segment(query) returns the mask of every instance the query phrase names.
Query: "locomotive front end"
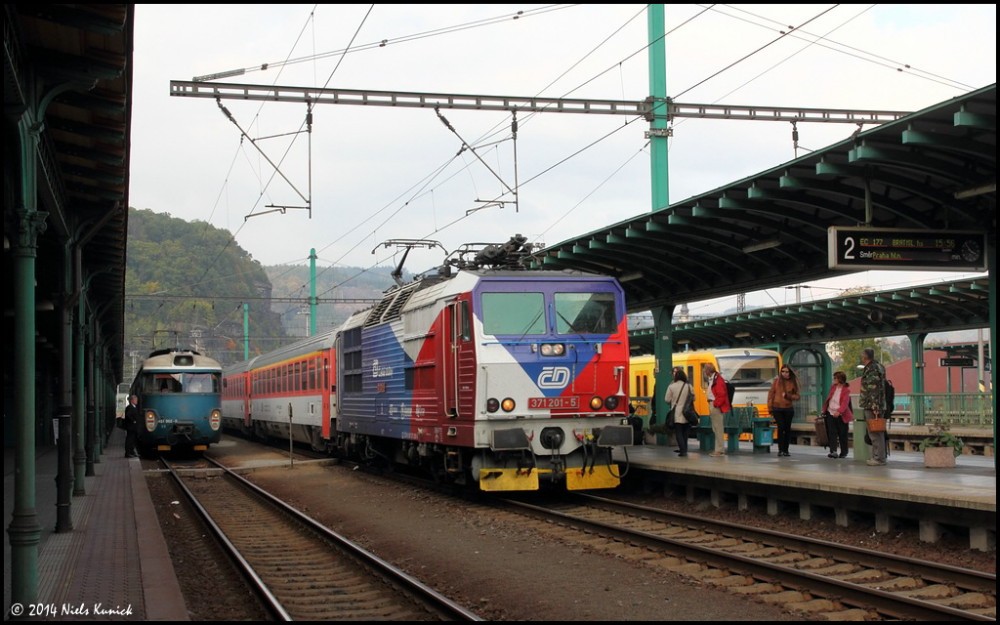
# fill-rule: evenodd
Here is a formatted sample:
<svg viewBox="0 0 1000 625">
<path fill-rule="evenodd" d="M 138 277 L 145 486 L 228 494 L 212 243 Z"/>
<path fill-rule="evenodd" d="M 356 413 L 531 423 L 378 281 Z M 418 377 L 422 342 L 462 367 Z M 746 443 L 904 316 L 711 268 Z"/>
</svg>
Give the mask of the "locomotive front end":
<svg viewBox="0 0 1000 625">
<path fill-rule="evenodd" d="M 476 443 L 481 449 L 472 460 L 472 471 L 483 491 L 538 490 L 543 480 L 572 490 L 617 488 L 621 472 L 612 457 L 613 449 L 633 443 L 633 430 L 627 422 L 628 343 L 623 300 L 620 289 L 615 281 L 595 277 L 578 279 L 484 280 L 473 296 L 480 332 L 477 385 L 482 404 L 477 407 Z"/>
</svg>

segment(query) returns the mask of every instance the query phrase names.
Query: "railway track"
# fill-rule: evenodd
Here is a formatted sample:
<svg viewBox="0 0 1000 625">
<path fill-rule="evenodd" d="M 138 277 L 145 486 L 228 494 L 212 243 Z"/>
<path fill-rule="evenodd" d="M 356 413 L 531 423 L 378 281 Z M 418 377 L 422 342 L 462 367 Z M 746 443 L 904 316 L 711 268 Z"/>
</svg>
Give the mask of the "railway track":
<svg viewBox="0 0 1000 625">
<path fill-rule="evenodd" d="M 586 495 L 538 504 L 511 498 L 500 500 L 502 505 L 577 533 L 582 531 L 637 548 L 619 552 L 640 561 L 662 566 L 772 601 L 795 605 L 795 610 L 835 620 L 879 619 L 996 621 L 996 575 L 860 549 L 849 546 L 732 524 Z"/>
<path fill-rule="evenodd" d="M 401 570 L 387 563 L 211 460 L 216 468 L 184 467 L 183 472 L 163 460 L 165 466 L 215 535 L 245 574 L 276 620 L 346 620 L 419 621 L 482 620 L 474 614 L 424 585 Z"/>
</svg>

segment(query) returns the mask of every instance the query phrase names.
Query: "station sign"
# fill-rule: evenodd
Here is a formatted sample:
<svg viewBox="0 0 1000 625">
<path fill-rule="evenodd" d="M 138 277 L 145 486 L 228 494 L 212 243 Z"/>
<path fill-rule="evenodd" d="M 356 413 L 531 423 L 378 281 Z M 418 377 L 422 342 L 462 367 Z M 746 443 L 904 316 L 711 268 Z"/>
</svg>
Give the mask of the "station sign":
<svg viewBox="0 0 1000 625">
<path fill-rule="evenodd" d="M 970 368 L 975 366 L 975 360 L 971 357 L 944 357 L 939 359 L 939 366 L 944 367 L 957 367 Z"/>
<path fill-rule="evenodd" d="M 984 232 L 915 230 L 869 227 L 835 227 L 828 228 L 828 248 L 829 268 L 844 270 L 879 270 L 986 271 L 986 236 Z"/>
</svg>

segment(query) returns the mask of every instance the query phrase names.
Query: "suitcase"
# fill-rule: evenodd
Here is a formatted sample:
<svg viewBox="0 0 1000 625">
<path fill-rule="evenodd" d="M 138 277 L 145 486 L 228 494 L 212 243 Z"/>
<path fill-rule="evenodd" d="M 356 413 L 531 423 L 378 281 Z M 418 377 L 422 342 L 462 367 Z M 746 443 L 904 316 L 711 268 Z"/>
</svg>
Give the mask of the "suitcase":
<svg viewBox="0 0 1000 625">
<path fill-rule="evenodd" d="M 829 445 L 829 437 L 827 425 L 827 421 L 828 417 L 822 414 L 817 416 L 814 422 L 817 442 L 819 446 L 826 447 Z"/>
</svg>

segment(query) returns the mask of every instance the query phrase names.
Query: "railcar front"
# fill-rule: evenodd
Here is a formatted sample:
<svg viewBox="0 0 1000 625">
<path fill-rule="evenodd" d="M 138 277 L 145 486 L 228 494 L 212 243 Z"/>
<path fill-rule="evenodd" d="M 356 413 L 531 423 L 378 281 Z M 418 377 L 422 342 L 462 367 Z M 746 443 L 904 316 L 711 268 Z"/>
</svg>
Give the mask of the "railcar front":
<svg viewBox="0 0 1000 625">
<path fill-rule="evenodd" d="M 182 449 L 202 452 L 221 439 L 221 367 L 218 362 L 192 350 L 162 350 L 153 352 L 142 364 L 132 384 L 131 392 L 138 396 L 141 419 L 138 435 L 138 445 L 144 453 Z"/>
<path fill-rule="evenodd" d="M 550 272 L 527 272 L 465 269 L 445 280 L 412 284 L 393 291 L 381 305 L 349 320 L 338 337 L 340 407 L 337 424 L 344 445 L 364 456 L 423 465 L 444 479 L 476 481 L 483 491 L 538 490 L 543 482 L 573 490 L 617 487 L 622 471 L 612 458 L 613 449 L 633 443 L 632 429 L 626 421 L 628 410 L 627 384 L 629 351 L 623 292 L 616 281 L 608 277 Z"/>
</svg>

